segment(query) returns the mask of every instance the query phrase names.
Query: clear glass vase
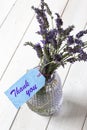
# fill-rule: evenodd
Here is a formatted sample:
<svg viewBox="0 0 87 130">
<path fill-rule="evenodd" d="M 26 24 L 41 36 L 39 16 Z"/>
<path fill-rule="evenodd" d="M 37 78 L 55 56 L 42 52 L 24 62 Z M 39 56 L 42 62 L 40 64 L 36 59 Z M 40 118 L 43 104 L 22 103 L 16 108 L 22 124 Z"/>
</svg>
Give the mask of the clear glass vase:
<svg viewBox="0 0 87 130">
<path fill-rule="evenodd" d="M 43 88 L 32 97 L 27 103 L 28 107 L 33 111 L 39 114 L 39 115 L 48 116 L 49 116 L 60 110 L 62 102 L 62 90 L 60 78 L 56 71 L 53 73 L 53 77 L 52 75 L 51 79 L 48 80 Z"/>
</svg>

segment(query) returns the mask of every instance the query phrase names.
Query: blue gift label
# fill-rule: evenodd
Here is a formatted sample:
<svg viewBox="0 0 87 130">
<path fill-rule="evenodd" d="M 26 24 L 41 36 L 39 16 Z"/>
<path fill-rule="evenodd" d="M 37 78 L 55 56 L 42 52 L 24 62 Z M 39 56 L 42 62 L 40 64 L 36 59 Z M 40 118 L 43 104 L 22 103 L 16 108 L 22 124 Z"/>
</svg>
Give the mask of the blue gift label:
<svg viewBox="0 0 87 130">
<path fill-rule="evenodd" d="M 18 108 L 23 104 L 26 102 L 37 92 L 45 85 L 45 77 L 40 73 L 38 69 L 35 68 L 35 69 L 28 70 L 30 71 L 27 73 L 22 77 L 14 84 L 8 89 L 5 93 L 7 96 L 15 106 L 17 108 Z"/>
</svg>

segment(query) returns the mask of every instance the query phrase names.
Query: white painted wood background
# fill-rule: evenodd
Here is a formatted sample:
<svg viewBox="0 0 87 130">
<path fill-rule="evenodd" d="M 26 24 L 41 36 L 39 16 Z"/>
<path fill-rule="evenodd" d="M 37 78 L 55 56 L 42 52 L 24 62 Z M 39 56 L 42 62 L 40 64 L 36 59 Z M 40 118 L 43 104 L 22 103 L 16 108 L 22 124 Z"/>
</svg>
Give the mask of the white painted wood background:
<svg viewBox="0 0 87 130">
<path fill-rule="evenodd" d="M 0 130 L 87 130 L 87 63 L 82 62 L 79 64 L 80 63 L 76 63 L 73 65 L 68 65 L 63 69 L 61 66 L 58 70 L 60 76 L 63 84 L 63 91 L 64 99 L 62 107 L 60 113 L 57 114 L 50 117 L 43 117 L 38 115 L 30 110 L 29 109 L 25 103 L 18 112 L 17 110 L 7 98 L 4 94 L 5 89 L 6 90 L 15 82 L 25 73 L 26 73 L 26 70 L 36 66 L 39 62 L 37 57 L 32 49 L 28 47 L 25 47 L 23 44 L 27 41 L 37 42 L 39 39 L 35 33 L 37 31 L 38 27 L 36 20 L 34 17 L 34 13 L 31 9 L 32 4 L 33 5 L 38 6 L 41 0 L 0 0 Z M 62 16 L 64 23 L 64 27 L 66 27 L 73 24 L 76 26 L 73 33 L 75 33 L 78 31 L 84 29 L 82 28 L 87 28 L 86 26 L 87 18 L 87 0 L 46 0 L 46 1 L 54 12 L 58 12 Z"/>
</svg>

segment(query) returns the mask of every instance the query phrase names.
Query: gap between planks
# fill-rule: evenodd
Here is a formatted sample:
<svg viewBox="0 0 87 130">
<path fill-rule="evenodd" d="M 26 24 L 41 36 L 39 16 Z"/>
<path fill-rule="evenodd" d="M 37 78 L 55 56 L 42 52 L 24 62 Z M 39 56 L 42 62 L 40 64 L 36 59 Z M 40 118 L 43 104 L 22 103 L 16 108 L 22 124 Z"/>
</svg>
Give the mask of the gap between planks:
<svg viewBox="0 0 87 130">
<path fill-rule="evenodd" d="M 8 68 L 8 67 L 10 64 L 15 54 L 21 43 L 21 42 L 23 39 L 31 24 L 35 16 L 35 12 L 31 19 L 24 32 L 19 42 L 18 43 L 18 44 L 11 57 L 7 64 L 7 65 L 2 74 L 0 78 L 1 81 L 3 77 Z M 2 26 L 9 15 L 13 8 L 17 2 L 18 0 L 15 1 L 15 2 L 8 13 L 2 24 Z M 40 5 L 39 3 L 38 8 Z"/>
<path fill-rule="evenodd" d="M 84 130 L 85 123 L 87 118 L 87 113 L 86 113 L 83 123 L 81 130 Z"/>
<path fill-rule="evenodd" d="M 0 30 L 1 28 L 7 19 L 9 15 L 13 9 L 16 4 L 18 0 L 16 0 L 8 12 L 4 19 L 0 25 Z"/>
<path fill-rule="evenodd" d="M 17 116 L 20 110 L 20 107 L 17 111 L 17 113 L 16 113 L 14 118 L 10 126 L 9 130 L 11 130 L 12 127 Z"/>
<path fill-rule="evenodd" d="M 21 43 L 21 42 L 25 35 L 31 24 L 34 18 L 35 14 L 34 14 L 26 29 L 23 34 L 17 46 L 10 59 L 5 69 L 0 78 L 1 81 L 6 71 L 12 60 L 15 54 Z"/>
</svg>

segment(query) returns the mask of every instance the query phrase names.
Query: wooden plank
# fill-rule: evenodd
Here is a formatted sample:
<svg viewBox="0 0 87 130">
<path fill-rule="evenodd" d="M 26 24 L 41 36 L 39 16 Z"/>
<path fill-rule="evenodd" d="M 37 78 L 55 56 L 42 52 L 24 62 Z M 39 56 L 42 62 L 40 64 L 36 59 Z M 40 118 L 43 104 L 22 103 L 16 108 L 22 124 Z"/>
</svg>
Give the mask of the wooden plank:
<svg viewBox="0 0 87 130">
<path fill-rule="evenodd" d="M 87 118 L 86 116 L 85 123 L 82 130 L 87 130 Z"/>
<path fill-rule="evenodd" d="M 0 129 L 3 130 L 9 130 L 9 125 L 10 127 L 11 122 L 13 119 L 15 115 L 16 110 L 17 111 L 15 107 L 12 105 L 4 94 L 5 93 L 1 93 L 0 91 L 1 98 L 0 96 L 0 107 L 1 105 L 0 112 Z M 10 114 L 11 114 L 11 115 L 10 116 Z"/>
<path fill-rule="evenodd" d="M 32 12 L 31 7 L 31 5 L 39 5 L 39 0 L 37 3 L 35 0 L 29 1 L 31 0 L 18 0 L 16 4 L 8 17 L 5 23 L 4 22 L 4 26 L 0 29 L 0 60 L 1 58 L 0 63 L 0 77 L 2 77 L 3 72 L 11 59 L 13 54 L 14 54 L 15 50 L 18 46 L 20 44 L 20 40 L 24 34 L 25 31 L 27 27 L 33 16 L 34 12 Z"/>
<path fill-rule="evenodd" d="M 68 3 L 67 9 L 63 16 L 64 23 L 64 27 L 66 27 L 70 25 L 75 25 L 76 28 L 75 29 L 74 33 L 75 33 L 79 30 L 83 29 L 83 25 L 85 25 L 85 21 L 87 21 L 86 18 L 86 14 L 87 8 L 86 10 L 87 6 L 87 1 L 83 0 L 83 2 L 80 0 L 79 1 L 77 0 L 76 1 L 70 0 L 69 5 Z M 82 8 L 83 6 L 83 10 Z"/>
<path fill-rule="evenodd" d="M 37 25 L 35 21 L 34 21 L 29 29 L 26 34 L 15 55 L 6 72 L 0 83 L 1 83 L 1 91 L 2 93 L 7 89 L 17 80 L 25 73 L 26 73 L 26 70 L 32 68 L 30 67 L 34 67 L 38 62 L 38 59 L 37 59 L 35 54 L 33 50 L 30 47 L 30 51 L 28 47 L 27 48 L 23 46 L 24 42 L 28 40 L 30 40 L 30 38 L 34 41 L 36 41 L 37 38 L 36 37 L 34 33 L 33 35 L 33 31 L 35 34 L 35 30 L 37 29 Z M 24 122 L 24 126 L 30 122 L 30 130 L 34 130 L 35 129 L 35 125 L 33 124 L 36 124 L 36 128 L 37 126 L 38 130 L 41 129 L 39 125 L 40 120 L 42 120 L 42 125 L 43 123 L 42 129 L 44 129 L 47 123 L 48 119 L 48 118 L 44 121 L 43 117 L 41 117 L 32 112 L 31 112 L 26 106 L 22 108 L 19 114 L 19 117 L 21 118 L 17 118 L 16 122 L 15 120 L 15 124 L 13 128 L 14 129 L 19 130 L 19 128 L 22 129 L 21 124 L 22 121 L 20 120 L 24 119 L 23 122 Z M 11 113 L 16 113 L 16 109 L 15 111 L 13 106 L 11 107 L 13 107 L 11 111 L 6 111 L 6 107 L 7 106 L 2 105 L 0 108 L 1 112 L 0 113 L 1 116 L 0 121 L 2 130 L 7 130 L 5 129 L 9 128 L 10 124 L 8 123 L 9 121 L 11 124 L 11 119 L 13 118 L 13 114 Z M 64 7 L 67 1 L 68 0 L 61 0 L 58 5 L 62 5 L 58 7 L 57 7 L 60 11 L 63 10 Z M 3 113 L 4 111 L 8 112 L 6 114 L 6 117 L 2 115 L 2 111 Z M 8 103 L 6 104 L 11 104 L 11 102 L 9 101 L 7 101 L 5 99 L 4 103 L 5 101 Z M 25 119 L 27 114 L 30 115 L 32 115 L 27 117 L 27 122 Z M 2 116 L 3 118 L 4 123 L 5 121 L 5 127 L 4 124 L 2 122 Z M 20 24 L 20 20 L 18 15 L 18 20 Z M 20 29 L 23 25 L 21 23 Z M 7 122 L 7 118 L 5 118 L 8 117 L 9 117 L 8 121 Z M 23 129 L 29 129 L 25 127 L 25 128 L 23 127 Z M 12 44 L 9 44 L 9 48 L 10 46 Z M 4 94 L 4 99 L 6 98 Z M 25 10 L 25 5 L 24 8 Z M 14 16 L 13 14 L 12 16 Z M 28 13 L 27 14 L 28 16 Z M 13 25 L 12 26 L 13 28 Z M 23 29 L 22 30 L 23 32 Z M 6 57 L 5 58 L 6 60 Z M 2 97 L 2 94 L 1 95 Z M 34 117 L 36 118 L 33 118 Z M 18 122 L 20 123 L 17 123 Z M 28 125 L 27 126 L 28 128 Z"/>
<path fill-rule="evenodd" d="M 81 130 L 84 120 L 87 110 L 86 111 L 87 105 L 87 96 L 86 92 L 87 90 L 86 86 L 87 82 L 87 72 L 86 74 L 87 63 L 83 63 L 83 62 L 81 63 L 76 63 L 72 66 L 69 74 L 65 84 L 64 87 L 63 94 L 64 92 L 64 100 L 62 108 L 60 113 L 52 118 L 48 126 L 47 130 L 59 130 L 57 129 L 64 130 Z M 78 32 L 76 31 L 83 29 L 87 19 L 87 14 L 86 16 L 87 8 L 87 1 L 85 0 L 84 1 L 84 2 L 80 0 L 80 1 L 71 0 L 69 4 L 65 13 L 64 14 L 63 18 L 65 22 L 65 27 L 66 25 L 75 24 L 77 28 L 76 28 L 74 32 Z M 87 36 L 86 37 L 87 39 Z"/>
<path fill-rule="evenodd" d="M 26 104 L 24 105 L 23 105 L 16 119 L 16 121 L 15 121 L 13 126 L 11 130 L 21 130 L 19 129 L 24 130 L 36 130 L 34 129 L 38 130 L 42 130 L 40 129 L 45 130 L 45 127 L 47 122 L 49 118 L 50 117 L 47 117 L 41 116 L 35 113 L 30 110 L 29 109 Z"/>
<path fill-rule="evenodd" d="M 17 1 L 18 0 L 0 0 L 0 29 L 1 27 L 7 18 L 9 14 L 13 8 Z"/>
<path fill-rule="evenodd" d="M 85 114 L 85 111 L 86 109 L 78 104 L 68 99 L 72 97 L 65 96 L 67 97 L 64 96 L 64 100 L 62 108 L 59 114 L 53 116 L 48 127 L 49 128 L 45 130 L 54 130 L 52 129 L 56 130 L 60 129 L 61 130 L 77 130 L 77 129 L 81 130 L 81 129 L 83 122 Z"/>
</svg>

